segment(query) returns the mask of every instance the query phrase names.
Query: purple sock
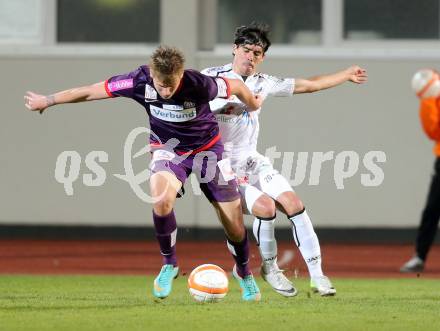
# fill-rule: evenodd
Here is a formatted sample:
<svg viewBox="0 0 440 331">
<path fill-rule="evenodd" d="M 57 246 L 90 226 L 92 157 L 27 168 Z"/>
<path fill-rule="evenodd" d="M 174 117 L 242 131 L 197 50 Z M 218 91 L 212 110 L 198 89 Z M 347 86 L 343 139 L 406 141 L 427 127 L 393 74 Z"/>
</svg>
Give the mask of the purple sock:
<svg viewBox="0 0 440 331">
<path fill-rule="evenodd" d="M 234 242 L 227 238 L 227 244 L 228 248 L 232 254 L 234 259 L 236 263 L 236 268 L 237 272 L 240 277 L 244 277 L 251 274 L 249 267 L 249 249 L 247 236 L 247 232 L 245 232 L 245 238 L 240 242 Z"/>
<path fill-rule="evenodd" d="M 153 209 L 153 217 L 156 235 L 156 237 L 159 243 L 161 253 L 163 257 L 163 264 L 171 264 L 177 267 L 177 261 L 175 245 L 176 243 L 177 228 L 175 216 L 173 210 L 167 215 L 163 216 L 159 216 L 155 214 Z"/>
</svg>

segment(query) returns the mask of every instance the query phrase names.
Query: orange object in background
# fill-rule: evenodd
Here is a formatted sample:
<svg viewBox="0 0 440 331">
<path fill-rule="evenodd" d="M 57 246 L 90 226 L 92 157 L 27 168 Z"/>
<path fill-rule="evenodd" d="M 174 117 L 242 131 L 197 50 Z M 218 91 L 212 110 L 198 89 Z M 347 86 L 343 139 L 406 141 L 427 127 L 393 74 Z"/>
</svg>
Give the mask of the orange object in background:
<svg viewBox="0 0 440 331">
<path fill-rule="evenodd" d="M 436 142 L 434 149 L 434 153 L 436 156 L 440 156 L 440 98 L 428 98 L 420 100 L 420 118 L 423 129 L 428 137 Z"/>
</svg>

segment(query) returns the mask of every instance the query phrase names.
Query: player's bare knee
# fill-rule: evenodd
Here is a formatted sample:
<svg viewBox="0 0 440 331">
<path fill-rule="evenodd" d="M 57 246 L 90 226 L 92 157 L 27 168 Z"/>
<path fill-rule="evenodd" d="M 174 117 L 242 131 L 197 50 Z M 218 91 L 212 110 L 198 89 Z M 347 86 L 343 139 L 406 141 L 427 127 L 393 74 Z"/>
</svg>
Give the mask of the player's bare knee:
<svg viewBox="0 0 440 331">
<path fill-rule="evenodd" d="M 234 227 L 234 228 L 227 230 L 227 236 L 231 241 L 236 242 L 240 242 L 244 240 L 245 236 L 245 231 L 244 227 Z"/>
<path fill-rule="evenodd" d="M 297 213 L 303 210 L 304 209 L 304 205 L 301 199 L 293 192 L 286 192 L 281 195 L 281 196 L 277 198 L 277 201 L 282 208 L 284 213 L 288 215 L 292 215 Z"/>
<path fill-rule="evenodd" d="M 267 219 L 273 217 L 276 213 L 276 208 L 275 203 L 273 199 L 266 195 L 261 195 L 255 202 L 253 207 L 252 208 L 252 214 L 256 216 L 256 217 L 265 218 Z"/>
<path fill-rule="evenodd" d="M 287 215 L 292 215 L 302 211 L 304 208 L 304 206 L 301 200 L 299 199 L 295 199 L 289 204 L 285 207 L 285 211 Z"/>
<path fill-rule="evenodd" d="M 154 208 L 154 212 L 159 216 L 163 216 L 167 215 L 171 212 L 173 208 L 174 202 L 172 199 L 168 199 L 164 198 L 156 202 L 153 207 Z"/>
</svg>

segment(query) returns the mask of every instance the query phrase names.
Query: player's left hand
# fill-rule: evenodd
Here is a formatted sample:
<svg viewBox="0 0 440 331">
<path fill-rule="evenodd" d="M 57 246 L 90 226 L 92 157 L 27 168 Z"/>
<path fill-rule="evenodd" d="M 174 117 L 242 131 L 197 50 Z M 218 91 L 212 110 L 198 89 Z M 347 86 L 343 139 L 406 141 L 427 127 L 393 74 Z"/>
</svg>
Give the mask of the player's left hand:
<svg viewBox="0 0 440 331">
<path fill-rule="evenodd" d="M 352 67 L 347 68 L 348 80 L 358 84 L 361 84 L 366 82 L 368 77 L 367 72 L 366 70 L 356 65 L 350 66 Z"/>
</svg>

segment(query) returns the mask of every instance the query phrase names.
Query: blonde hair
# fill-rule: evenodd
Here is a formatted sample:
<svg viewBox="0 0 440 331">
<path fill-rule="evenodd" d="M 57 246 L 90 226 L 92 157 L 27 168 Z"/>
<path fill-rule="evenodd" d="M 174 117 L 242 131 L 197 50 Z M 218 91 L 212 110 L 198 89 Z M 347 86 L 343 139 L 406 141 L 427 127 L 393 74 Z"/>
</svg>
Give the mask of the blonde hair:
<svg viewBox="0 0 440 331">
<path fill-rule="evenodd" d="M 184 69 L 184 63 L 185 61 L 183 53 L 178 49 L 174 47 L 164 46 L 162 45 L 155 50 L 151 57 L 150 62 L 150 67 L 154 74 L 158 76 L 162 80 L 166 83 L 172 80 L 172 78 L 183 73 Z"/>
</svg>

